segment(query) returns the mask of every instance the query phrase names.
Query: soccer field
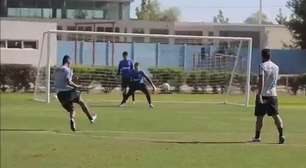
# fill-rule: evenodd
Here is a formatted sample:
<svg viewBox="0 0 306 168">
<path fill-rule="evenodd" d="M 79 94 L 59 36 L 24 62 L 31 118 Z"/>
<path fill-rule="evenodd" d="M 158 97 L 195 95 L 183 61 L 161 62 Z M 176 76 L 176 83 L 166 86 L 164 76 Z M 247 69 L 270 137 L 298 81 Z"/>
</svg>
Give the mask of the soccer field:
<svg viewBox="0 0 306 168">
<path fill-rule="evenodd" d="M 67 116 L 57 101 L 53 100 L 50 104 L 39 103 L 32 100 L 32 94 L 1 94 L 1 168 L 105 168 L 109 167 L 122 168 L 136 168 L 140 167 L 149 168 L 185 168 L 192 167 L 223 168 L 227 167 L 236 168 L 306 168 L 306 96 L 280 96 L 280 111 L 285 123 L 285 134 L 287 138 L 286 144 L 282 145 L 275 144 L 277 140 L 277 132 L 271 118 L 265 118 L 262 136 L 263 142 L 259 144 L 247 143 L 253 136 L 255 120 L 252 107 L 247 109 L 241 106 L 208 104 L 200 103 L 201 101 L 214 98 L 214 95 L 153 95 L 155 108 L 150 110 L 144 100 L 144 95 L 136 95 L 136 105 L 131 104 L 123 108 L 117 106 L 120 99 L 120 94 L 108 95 L 84 95 L 84 99 L 88 102 L 90 108 L 98 114 L 98 118 L 95 124 L 90 124 L 85 116 L 78 107 L 77 126 L 81 130 L 75 133 L 70 131 Z"/>
</svg>

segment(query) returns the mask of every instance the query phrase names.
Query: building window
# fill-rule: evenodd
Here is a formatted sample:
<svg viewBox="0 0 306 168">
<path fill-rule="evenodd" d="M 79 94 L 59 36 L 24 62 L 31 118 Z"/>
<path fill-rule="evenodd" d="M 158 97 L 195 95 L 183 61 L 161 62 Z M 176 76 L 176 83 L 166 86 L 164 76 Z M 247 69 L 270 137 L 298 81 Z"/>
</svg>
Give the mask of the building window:
<svg viewBox="0 0 306 168">
<path fill-rule="evenodd" d="M 169 30 L 167 29 L 151 29 L 150 32 L 150 34 L 169 34 Z"/>
<path fill-rule="evenodd" d="M 0 42 L 0 48 L 6 48 L 6 41 L 2 40 Z"/>
<path fill-rule="evenodd" d="M 158 37 L 151 37 L 150 40 L 151 43 L 160 43 L 165 44 L 169 43 L 169 39 L 168 38 Z M 169 34 L 169 30 L 167 29 L 151 29 L 150 32 L 150 34 L 164 34 L 168 35 Z"/>
<path fill-rule="evenodd" d="M 105 30 L 105 32 L 113 32 L 113 28 L 111 27 L 106 27 Z"/>
<path fill-rule="evenodd" d="M 63 30 L 63 27 L 61 26 L 57 26 L 57 30 Z"/>
<path fill-rule="evenodd" d="M 74 26 L 67 26 L 67 30 L 76 30 L 76 27 Z"/>
<path fill-rule="evenodd" d="M 23 41 L 23 48 L 32 49 L 38 49 L 37 41 Z"/>
<path fill-rule="evenodd" d="M 84 31 L 85 30 L 83 26 L 79 26 L 78 29 L 80 31 Z"/>
<path fill-rule="evenodd" d="M 132 41 L 138 43 L 144 43 L 145 39 L 144 37 L 132 37 Z M 135 28 L 131 31 L 134 33 L 140 34 L 144 34 L 144 28 Z"/>
<path fill-rule="evenodd" d="M 21 41 L 13 40 L 9 40 L 7 43 L 7 48 L 20 48 L 21 49 L 22 48 L 22 44 Z"/>
<path fill-rule="evenodd" d="M 144 34 L 144 28 L 135 28 L 131 31 L 134 33 Z"/>
<path fill-rule="evenodd" d="M 208 32 L 208 36 L 214 36 L 214 32 Z"/>
<path fill-rule="evenodd" d="M 85 31 L 92 31 L 92 27 L 91 26 L 87 26 L 86 28 L 85 26 Z"/>
<path fill-rule="evenodd" d="M 99 32 L 104 32 L 104 27 L 97 27 L 96 31 Z"/>
</svg>

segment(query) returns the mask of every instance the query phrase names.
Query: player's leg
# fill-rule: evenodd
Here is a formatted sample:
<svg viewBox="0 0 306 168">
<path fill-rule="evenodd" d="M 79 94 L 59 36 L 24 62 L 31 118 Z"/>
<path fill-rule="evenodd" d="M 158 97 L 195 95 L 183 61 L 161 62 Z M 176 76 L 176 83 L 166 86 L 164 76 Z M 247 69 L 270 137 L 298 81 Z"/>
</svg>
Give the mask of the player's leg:
<svg viewBox="0 0 306 168">
<path fill-rule="evenodd" d="M 152 103 L 150 94 L 148 88 L 144 85 L 140 87 L 140 90 L 144 93 L 149 104 L 150 108 L 153 108 L 153 104 Z"/>
<path fill-rule="evenodd" d="M 134 94 L 135 90 L 135 88 L 134 87 L 130 87 L 130 88 L 127 94 L 124 95 L 122 100 L 120 106 L 126 103 L 127 99 L 132 95 Z"/>
<path fill-rule="evenodd" d="M 93 123 L 94 123 L 96 119 L 97 115 L 95 113 L 91 112 L 90 111 L 84 100 L 80 97 L 78 102 L 77 103 L 79 104 L 82 109 L 82 110 L 86 115 L 92 124 Z"/>
<path fill-rule="evenodd" d="M 134 105 L 135 102 L 135 93 L 133 93 L 132 96 L 132 101 Z"/>
<path fill-rule="evenodd" d="M 122 80 L 121 83 L 121 87 L 122 97 L 123 97 L 127 94 L 128 90 L 127 87 L 128 89 L 129 83 L 129 79 L 124 78 L 120 79 Z"/>
<path fill-rule="evenodd" d="M 72 90 L 71 92 L 70 90 L 70 98 L 73 103 L 75 103 L 79 104 L 82 109 L 82 110 L 86 115 L 92 124 L 94 122 L 96 118 L 96 114 L 91 112 L 90 111 L 84 100 L 81 97 L 81 92 L 76 90 Z"/>
<path fill-rule="evenodd" d="M 256 118 L 255 135 L 253 141 L 256 142 L 260 142 L 260 136 L 261 130 L 263 126 L 263 120 L 264 116 L 257 116 Z"/>
<path fill-rule="evenodd" d="M 76 131 L 76 127 L 75 116 L 76 114 L 74 110 L 73 110 L 69 112 L 69 115 L 70 127 L 72 131 Z"/>
<path fill-rule="evenodd" d="M 285 142 L 285 137 L 283 135 L 283 121 L 278 112 L 278 98 L 276 97 L 269 97 L 269 99 L 267 103 L 268 114 L 270 117 L 271 115 L 273 119 L 279 133 L 279 143 L 282 144 Z"/>
<path fill-rule="evenodd" d="M 265 110 L 266 110 L 265 105 L 260 102 L 260 98 L 258 96 L 256 99 L 255 113 L 253 114 L 256 116 L 255 131 L 255 135 L 252 141 L 255 142 L 259 142 L 261 141 L 260 136 L 261 131 L 263 124 L 263 119 L 266 113 Z"/>
<path fill-rule="evenodd" d="M 272 117 L 274 120 L 274 122 L 276 126 L 279 133 L 279 143 L 282 144 L 285 142 L 285 138 L 283 134 L 283 128 L 284 126 L 282 118 L 278 115 L 273 115 Z"/>
<path fill-rule="evenodd" d="M 70 91 L 62 91 L 64 92 L 59 92 L 57 95 L 58 99 L 60 102 L 63 108 L 69 113 L 69 117 L 70 127 L 72 131 L 76 131 L 76 130 L 75 113 L 73 103 L 71 99 L 70 100 L 71 95 Z"/>
</svg>

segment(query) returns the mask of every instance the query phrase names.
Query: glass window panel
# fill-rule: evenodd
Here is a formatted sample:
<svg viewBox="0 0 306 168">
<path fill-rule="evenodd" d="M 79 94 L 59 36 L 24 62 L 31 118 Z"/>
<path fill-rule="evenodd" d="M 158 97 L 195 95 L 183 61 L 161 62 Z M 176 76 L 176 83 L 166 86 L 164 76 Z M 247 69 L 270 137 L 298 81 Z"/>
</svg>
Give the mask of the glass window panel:
<svg viewBox="0 0 306 168">
<path fill-rule="evenodd" d="M 21 42 L 22 41 L 13 40 L 9 40 L 7 44 L 7 48 L 20 48 L 21 50 L 21 45 L 22 47 Z"/>
<path fill-rule="evenodd" d="M 6 41 L 2 40 L 0 42 L 0 48 L 6 48 Z"/>
<path fill-rule="evenodd" d="M 23 48 L 36 49 L 38 48 L 37 43 L 37 41 L 24 41 L 23 44 Z"/>
</svg>

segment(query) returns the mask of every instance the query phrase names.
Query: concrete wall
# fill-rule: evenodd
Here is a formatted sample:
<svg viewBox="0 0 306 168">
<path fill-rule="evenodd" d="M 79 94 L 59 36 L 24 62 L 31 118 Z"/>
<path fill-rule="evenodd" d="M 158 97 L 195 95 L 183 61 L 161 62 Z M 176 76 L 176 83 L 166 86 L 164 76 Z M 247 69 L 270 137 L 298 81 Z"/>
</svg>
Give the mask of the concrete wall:
<svg viewBox="0 0 306 168">
<path fill-rule="evenodd" d="M 38 42 L 38 49 L 8 48 L 1 48 L 1 64 L 31 64 L 37 66 L 42 47 L 44 49 L 42 50 L 45 58 L 47 49 L 46 48 L 47 42 L 43 42 L 43 32 L 53 29 L 56 29 L 57 23 L 53 22 L 21 21 L 7 20 L 0 19 L 1 30 L 0 34 L 1 40 L 32 40 Z M 52 35 L 51 38 L 51 47 L 50 49 L 52 58 L 51 59 L 51 64 L 56 64 L 56 53 L 57 49 L 56 40 L 56 36 Z"/>
<path fill-rule="evenodd" d="M 266 48 L 279 49 L 285 48 L 283 44 L 288 45 L 292 44 L 292 41 L 293 39 L 291 34 L 287 28 L 283 26 L 268 26 L 266 27 L 265 28 L 265 37 L 262 42 Z"/>
</svg>

